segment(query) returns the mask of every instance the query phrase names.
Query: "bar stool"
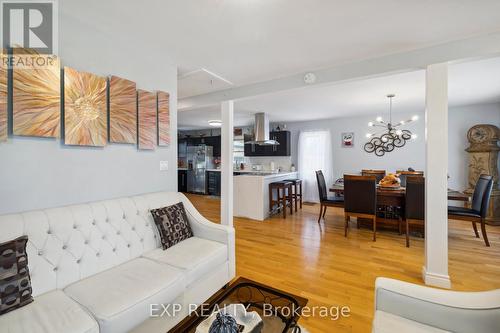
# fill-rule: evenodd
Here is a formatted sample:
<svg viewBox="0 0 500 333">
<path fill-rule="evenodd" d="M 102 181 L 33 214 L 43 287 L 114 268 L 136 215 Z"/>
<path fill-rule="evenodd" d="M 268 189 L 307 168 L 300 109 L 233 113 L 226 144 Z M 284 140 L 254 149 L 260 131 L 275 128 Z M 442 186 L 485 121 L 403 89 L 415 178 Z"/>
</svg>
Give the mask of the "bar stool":
<svg viewBox="0 0 500 333">
<path fill-rule="evenodd" d="M 292 196 L 295 203 L 295 212 L 297 212 L 298 201 L 300 201 L 300 209 L 302 209 L 302 180 L 300 179 L 288 179 L 284 181 L 286 181 L 291 182 L 293 186 L 293 192 Z"/>
<path fill-rule="evenodd" d="M 288 181 L 280 181 L 276 182 L 269 183 L 269 206 L 270 212 L 272 212 L 275 204 L 279 209 L 283 209 L 283 218 L 286 218 L 286 211 L 287 203 L 290 203 L 290 214 L 293 214 L 293 209 L 292 182 Z M 276 189 L 276 200 L 274 200 L 274 192 Z"/>
</svg>

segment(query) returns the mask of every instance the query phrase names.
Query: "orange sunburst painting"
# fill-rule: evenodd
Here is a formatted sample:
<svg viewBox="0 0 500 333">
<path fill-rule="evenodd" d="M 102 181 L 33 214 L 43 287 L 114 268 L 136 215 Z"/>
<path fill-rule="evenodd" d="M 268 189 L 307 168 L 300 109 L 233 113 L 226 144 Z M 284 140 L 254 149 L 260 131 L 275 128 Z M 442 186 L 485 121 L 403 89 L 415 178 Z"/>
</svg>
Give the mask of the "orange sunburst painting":
<svg viewBox="0 0 500 333">
<path fill-rule="evenodd" d="M 169 102 L 169 93 L 160 91 L 157 93 L 158 99 L 158 142 L 159 146 L 168 146 L 170 143 L 170 125 Z"/>
<path fill-rule="evenodd" d="M 137 143 L 137 98 L 136 85 L 134 82 L 114 76 L 110 77 L 109 110 L 110 142 L 117 143 Z"/>
<path fill-rule="evenodd" d="M 156 94 L 154 93 L 142 90 L 137 90 L 138 98 L 138 138 L 139 136 L 138 145 L 138 149 L 146 149 L 153 150 L 157 141 L 157 115 Z"/>
<path fill-rule="evenodd" d="M 107 134 L 107 110 L 106 89 L 107 91 L 106 79 L 90 73 L 82 72 L 66 67 L 64 69 L 64 122 L 65 144 L 70 145 L 95 146 L 105 146 Z"/>
<path fill-rule="evenodd" d="M 13 69 L 13 135 L 44 137 L 54 137 L 58 138 L 60 134 L 61 93 L 60 88 L 60 62 L 58 58 L 54 56 L 50 65 L 39 68 L 34 67 L 30 68 L 25 68 L 19 67 Z M 36 52 L 28 49 L 14 49 L 14 56 L 26 54 L 36 55 Z"/>
<path fill-rule="evenodd" d="M 7 140 L 7 63 L 6 65 L 7 58 L 7 54 L 0 52 L 0 110 L 0 142 Z"/>
</svg>

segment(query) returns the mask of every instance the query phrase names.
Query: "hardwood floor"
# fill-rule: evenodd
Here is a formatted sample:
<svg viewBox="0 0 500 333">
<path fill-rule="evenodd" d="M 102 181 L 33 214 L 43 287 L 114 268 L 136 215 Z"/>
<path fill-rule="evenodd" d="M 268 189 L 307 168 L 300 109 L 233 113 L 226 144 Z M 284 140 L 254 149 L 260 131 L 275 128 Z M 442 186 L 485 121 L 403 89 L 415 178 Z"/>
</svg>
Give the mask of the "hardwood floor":
<svg viewBox="0 0 500 333">
<path fill-rule="evenodd" d="M 328 208 L 325 221 L 317 224 L 318 205 L 305 204 L 303 210 L 284 219 L 279 215 L 262 222 L 239 218 L 235 218 L 236 240 L 236 260 L 237 274 L 308 298 L 310 306 L 350 306 L 351 316 L 333 321 L 327 318 L 313 317 L 300 319 L 300 323 L 311 332 L 370 332 L 373 313 L 375 278 L 381 276 L 422 284 L 421 273 L 424 257 L 423 239 L 411 237 L 411 248 L 405 248 L 405 237 L 396 232 L 380 230 L 376 242 L 372 242 L 372 231 L 368 229 L 356 229 L 355 222 L 350 225 L 348 239 L 343 236 L 343 211 L 338 208 Z M 449 252 L 449 266 L 453 290 L 479 291 L 500 288 L 500 227 L 487 226 L 491 247 L 487 249 L 482 239 L 475 238 L 471 224 L 460 221 L 450 221 Z M 200 212 L 211 221 L 220 222 L 220 201 L 216 198 L 194 195 L 188 195 Z"/>
</svg>

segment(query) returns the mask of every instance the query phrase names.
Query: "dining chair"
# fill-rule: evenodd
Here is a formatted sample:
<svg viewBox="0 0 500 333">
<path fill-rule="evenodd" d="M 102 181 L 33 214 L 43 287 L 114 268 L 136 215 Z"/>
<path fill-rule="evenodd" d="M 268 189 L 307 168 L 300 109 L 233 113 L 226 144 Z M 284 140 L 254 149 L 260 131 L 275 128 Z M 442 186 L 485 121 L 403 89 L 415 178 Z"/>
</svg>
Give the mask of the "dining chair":
<svg viewBox="0 0 500 333">
<path fill-rule="evenodd" d="M 376 187 L 377 179 L 375 175 L 365 176 L 344 175 L 344 204 L 345 226 L 345 237 L 347 237 L 348 226 L 351 217 L 371 219 L 373 222 L 373 241 L 376 241 L 376 218 L 377 196 L 377 191 Z"/>
<path fill-rule="evenodd" d="M 361 173 L 363 177 L 364 176 L 375 176 L 376 178 L 377 183 L 385 177 L 386 173 L 386 171 L 384 170 L 377 170 L 367 169 L 363 169 Z"/>
<path fill-rule="evenodd" d="M 425 226 L 425 178 L 422 176 L 411 176 L 406 179 L 406 189 L 405 212 L 404 217 L 405 223 L 406 243 L 406 247 L 409 247 L 410 241 L 409 243 L 410 225 L 416 225 Z"/>
<path fill-rule="evenodd" d="M 487 247 L 490 246 L 487 235 L 485 221 L 487 213 L 493 185 L 493 177 L 489 175 L 481 174 L 475 186 L 472 201 L 471 208 L 448 206 L 448 217 L 451 219 L 467 221 L 471 221 L 475 235 L 479 239 L 479 235 L 476 223 L 481 223 L 481 230 L 484 241 Z"/>
<path fill-rule="evenodd" d="M 316 176 L 318 188 L 320 204 L 320 211 L 318 219 L 319 224 L 322 217 L 324 219 L 326 213 L 327 207 L 344 207 L 344 199 L 336 197 L 328 197 L 327 193 L 327 188 L 324 176 L 321 170 L 316 171 Z"/>
<path fill-rule="evenodd" d="M 406 181 L 408 177 L 416 176 L 417 177 L 422 177 L 424 176 L 424 172 L 422 171 L 409 171 L 399 170 L 395 172 L 398 174 L 401 181 L 401 185 L 402 187 L 406 187 Z"/>
</svg>

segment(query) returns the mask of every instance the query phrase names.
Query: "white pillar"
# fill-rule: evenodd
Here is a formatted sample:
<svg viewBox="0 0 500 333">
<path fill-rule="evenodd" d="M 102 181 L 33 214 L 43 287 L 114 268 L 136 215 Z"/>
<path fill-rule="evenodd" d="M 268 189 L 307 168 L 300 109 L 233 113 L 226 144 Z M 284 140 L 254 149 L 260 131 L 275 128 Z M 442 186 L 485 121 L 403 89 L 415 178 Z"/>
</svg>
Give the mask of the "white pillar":
<svg viewBox="0 0 500 333">
<path fill-rule="evenodd" d="M 425 265 L 423 269 L 423 277 L 426 284 L 443 288 L 450 288 L 451 284 L 448 272 L 448 231 L 447 200 L 448 138 L 448 63 L 442 63 L 428 66 L 426 72 L 426 110 L 425 114 L 426 128 L 426 177 L 425 228 Z"/>
<path fill-rule="evenodd" d="M 221 118 L 222 122 L 221 135 L 221 224 L 232 226 L 233 224 L 233 134 L 234 132 L 233 127 L 234 104 L 232 100 L 230 101 L 225 101 L 221 103 Z"/>
</svg>

